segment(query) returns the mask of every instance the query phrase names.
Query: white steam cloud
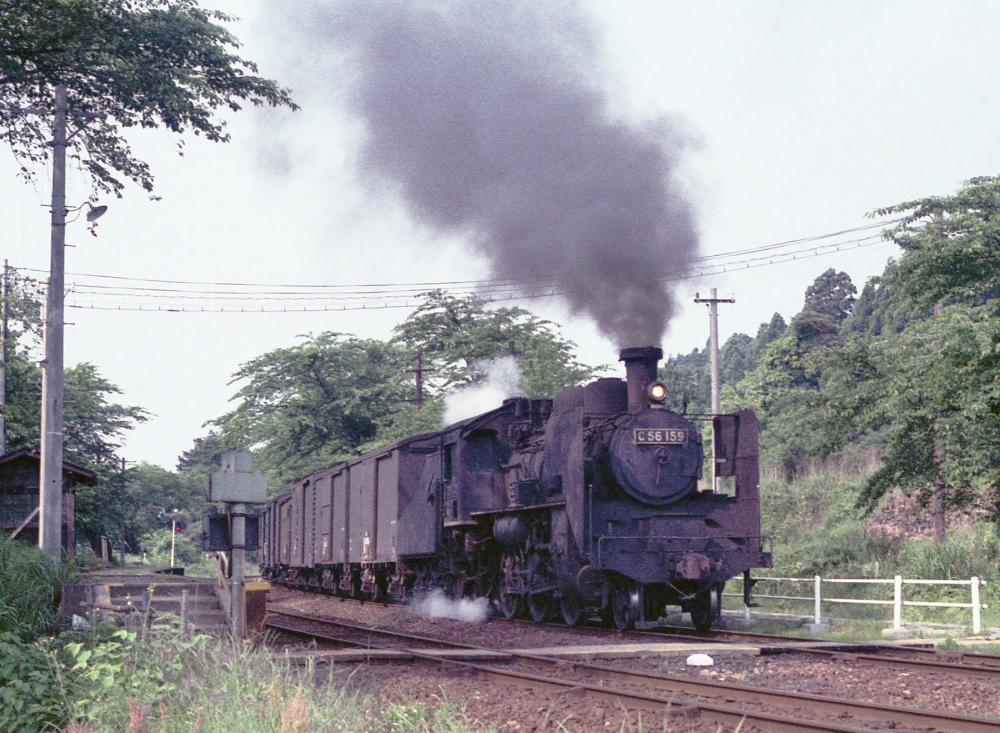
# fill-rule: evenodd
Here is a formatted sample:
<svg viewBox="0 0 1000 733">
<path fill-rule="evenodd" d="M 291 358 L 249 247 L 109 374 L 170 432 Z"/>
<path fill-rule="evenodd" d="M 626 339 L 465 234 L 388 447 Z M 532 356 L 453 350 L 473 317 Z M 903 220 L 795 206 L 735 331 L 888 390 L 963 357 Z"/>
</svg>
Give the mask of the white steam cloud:
<svg viewBox="0 0 1000 733">
<path fill-rule="evenodd" d="M 486 598 L 466 599 L 448 599 L 440 589 L 435 589 L 430 594 L 416 598 L 409 606 L 411 612 L 423 617 L 452 619 L 462 621 L 480 623 L 487 621 L 489 613 L 489 602 Z"/>
<path fill-rule="evenodd" d="M 512 356 L 505 356 L 478 364 L 477 368 L 485 374 L 485 379 L 480 383 L 449 394 L 445 399 L 444 425 L 448 425 L 499 407 L 502 400 L 519 395 L 521 376 L 516 359 Z"/>
</svg>

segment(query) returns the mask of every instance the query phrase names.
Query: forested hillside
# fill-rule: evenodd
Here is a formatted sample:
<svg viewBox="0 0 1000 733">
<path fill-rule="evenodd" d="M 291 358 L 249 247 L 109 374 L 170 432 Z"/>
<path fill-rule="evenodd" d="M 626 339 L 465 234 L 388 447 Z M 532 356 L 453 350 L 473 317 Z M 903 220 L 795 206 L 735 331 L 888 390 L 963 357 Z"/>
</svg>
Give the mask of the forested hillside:
<svg viewBox="0 0 1000 733">
<path fill-rule="evenodd" d="M 821 274 L 804 294 L 803 308 L 786 323 L 778 313 L 753 336 L 734 334 L 720 350 L 723 410 L 754 407 L 762 423 L 761 444 L 765 463 L 777 468 L 787 482 L 801 475 L 806 467 L 835 456 L 874 454 L 876 469 L 866 473 L 856 502 L 868 510 L 896 488 L 913 497 L 931 516 L 935 541 L 944 539 L 946 510 L 979 509 L 997 518 L 1000 478 L 1000 272 L 1000 177 L 975 178 L 954 195 L 906 202 L 874 213 L 901 217 L 885 235 L 901 246 L 902 254 L 858 292 L 847 274 L 832 268 Z M 707 412 L 709 390 L 707 350 L 669 358 L 661 373 L 672 389 L 674 406 L 692 413 Z"/>
</svg>

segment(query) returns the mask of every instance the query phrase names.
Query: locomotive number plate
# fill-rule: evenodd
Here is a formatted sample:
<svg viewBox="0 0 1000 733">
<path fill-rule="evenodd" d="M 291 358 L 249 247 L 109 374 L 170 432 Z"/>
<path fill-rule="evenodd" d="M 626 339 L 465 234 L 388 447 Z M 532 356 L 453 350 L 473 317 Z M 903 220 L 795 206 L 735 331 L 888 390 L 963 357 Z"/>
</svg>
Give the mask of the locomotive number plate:
<svg viewBox="0 0 1000 733">
<path fill-rule="evenodd" d="M 634 444 L 639 445 L 678 445 L 686 443 L 688 438 L 688 431 L 683 429 L 634 429 Z"/>
</svg>

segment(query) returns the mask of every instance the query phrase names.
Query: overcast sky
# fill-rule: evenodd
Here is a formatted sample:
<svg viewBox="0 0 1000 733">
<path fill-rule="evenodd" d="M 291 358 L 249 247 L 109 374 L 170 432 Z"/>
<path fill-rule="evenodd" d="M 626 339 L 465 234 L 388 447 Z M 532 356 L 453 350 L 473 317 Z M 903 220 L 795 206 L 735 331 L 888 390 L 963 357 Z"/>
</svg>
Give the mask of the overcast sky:
<svg viewBox="0 0 1000 733">
<path fill-rule="evenodd" d="M 694 205 L 702 256 L 725 253 L 865 226 L 872 209 L 928 195 L 948 195 L 970 177 L 1000 172 L 997 138 L 1000 98 L 999 4 L 992 2 L 672 2 L 665 0 L 582 0 L 598 44 L 601 67 L 595 82 L 608 91 L 615 113 L 638 122 L 667 116 L 688 141 L 680 175 Z M 359 183 L 354 163 L 363 129 L 346 111 L 334 83 L 303 57 L 302 30 L 276 14 L 277 3 L 230 0 L 204 3 L 242 17 L 233 29 L 264 74 L 294 88 L 302 112 L 245 112 L 230 119 L 233 142 L 219 146 L 188 137 L 184 157 L 176 156 L 176 138 L 160 130 L 135 134 L 132 147 L 153 166 L 160 201 L 152 202 L 134 186 L 110 205 L 94 239 L 80 221 L 68 228 L 67 283 L 89 283 L 67 297 L 73 305 L 168 304 L 154 290 L 100 297 L 82 273 L 142 279 L 271 285 L 421 283 L 488 279 L 491 268 L 455 234 L 448 238 L 411 219 L 389 189 L 378 195 Z M 299 334 L 329 330 L 385 339 L 408 310 L 377 308 L 389 298 L 362 312 L 207 313 L 228 304 L 223 299 L 186 301 L 201 313 L 68 309 L 66 364 L 89 360 L 123 390 L 122 402 L 146 407 L 154 417 L 129 436 L 124 456 L 170 467 L 209 421 L 231 407 L 229 377 L 241 363 L 270 349 L 295 344 Z M 832 239 L 847 244 L 840 251 L 800 252 L 794 260 L 684 280 L 675 288 L 679 306 L 662 345 L 669 354 L 704 346 L 707 333 L 706 309 L 691 302 L 696 292 L 735 296 L 737 304 L 719 306 L 722 338 L 738 330 L 751 334 L 776 311 L 788 318 L 800 309 L 804 289 L 828 266 L 848 272 L 859 287 L 897 252 L 891 244 L 863 241 L 864 233 Z M 9 152 L 0 155 L 1 257 L 41 278 L 48 266 L 49 173 L 43 169 L 33 185 L 21 182 Z M 561 324 L 585 362 L 616 364 L 617 348 L 585 319 L 571 316 L 553 297 L 518 303 Z M 69 203 L 81 203 L 90 194 L 81 172 L 70 171 Z M 106 284 L 153 288 L 153 283 L 108 280 Z M 295 307 L 286 300 L 266 307 Z"/>
</svg>

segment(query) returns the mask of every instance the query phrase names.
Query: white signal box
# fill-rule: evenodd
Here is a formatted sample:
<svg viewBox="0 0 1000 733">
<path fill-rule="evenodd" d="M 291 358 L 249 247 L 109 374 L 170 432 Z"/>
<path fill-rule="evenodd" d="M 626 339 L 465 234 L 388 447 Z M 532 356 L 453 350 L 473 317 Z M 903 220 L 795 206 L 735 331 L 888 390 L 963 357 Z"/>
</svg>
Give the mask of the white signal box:
<svg viewBox="0 0 1000 733">
<path fill-rule="evenodd" d="M 265 503 L 267 499 L 267 483 L 265 474 L 252 472 L 252 455 L 247 451 L 237 453 L 223 453 L 222 460 L 223 471 L 210 473 L 207 479 L 207 497 L 209 502 L 250 503 Z"/>
<path fill-rule="evenodd" d="M 223 472 L 246 473 L 252 473 L 252 453 L 248 451 L 242 451 L 240 452 L 224 452 L 221 456 L 221 466 Z"/>
</svg>

